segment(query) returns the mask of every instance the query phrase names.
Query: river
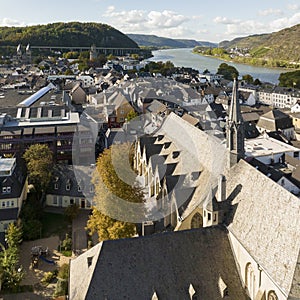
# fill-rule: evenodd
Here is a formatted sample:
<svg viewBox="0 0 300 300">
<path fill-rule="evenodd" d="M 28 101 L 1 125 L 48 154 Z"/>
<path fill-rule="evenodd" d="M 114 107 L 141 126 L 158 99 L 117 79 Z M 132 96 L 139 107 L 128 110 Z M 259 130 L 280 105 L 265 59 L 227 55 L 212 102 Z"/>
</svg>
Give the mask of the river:
<svg viewBox="0 0 300 300">
<path fill-rule="evenodd" d="M 286 70 L 280 69 L 275 69 L 259 67 L 243 64 L 236 63 L 225 61 L 215 58 L 200 55 L 192 53 L 192 48 L 182 48 L 178 49 L 171 49 L 152 51 L 153 57 L 148 60 L 153 61 L 161 61 L 163 62 L 170 61 L 177 67 L 190 67 L 197 70 L 201 72 L 207 69 L 212 73 L 216 73 L 219 66 L 222 62 L 226 62 L 226 63 L 235 67 L 239 72 L 240 76 L 250 74 L 254 79 L 258 78 L 260 81 L 273 83 L 274 84 L 278 84 L 278 80 L 280 73 L 286 72 Z"/>
</svg>

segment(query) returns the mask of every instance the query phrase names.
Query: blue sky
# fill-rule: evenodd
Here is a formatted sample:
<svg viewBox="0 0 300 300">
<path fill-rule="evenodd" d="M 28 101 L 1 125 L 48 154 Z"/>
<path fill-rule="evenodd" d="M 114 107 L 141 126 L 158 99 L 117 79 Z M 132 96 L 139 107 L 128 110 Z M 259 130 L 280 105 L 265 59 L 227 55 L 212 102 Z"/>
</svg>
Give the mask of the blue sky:
<svg viewBox="0 0 300 300">
<path fill-rule="evenodd" d="M 43 0 L 0 0 L 0 26 L 21 26 L 51 23 L 60 21 L 64 22 L 73 21 L 106 23 L 125 33 L 136 33 L 153 34 L 166 37 L 177 38 L 187 38 L 217 42 L 227 39 L 259 33 L 267 33 L 280 30 L 300 23 L 300 0 L 255 0 L 241 1 L 234 0 L 228 1 L 220 0 L 210 1 L 188 0 L 151 0 L 147 1 L 135 0 L 74 0 L 70 1 L 58 0 L 47 1 Z"/>
</svg>

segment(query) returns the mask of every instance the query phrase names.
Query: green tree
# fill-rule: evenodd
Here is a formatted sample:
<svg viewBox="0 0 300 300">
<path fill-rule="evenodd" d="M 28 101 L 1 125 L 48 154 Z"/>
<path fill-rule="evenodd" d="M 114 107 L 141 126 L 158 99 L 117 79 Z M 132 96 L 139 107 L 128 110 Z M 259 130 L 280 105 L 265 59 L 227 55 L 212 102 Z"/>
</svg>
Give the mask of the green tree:
<svg viewBox="0 0 300 300">
<path fill-rule="evenodd" d="M 18 291 L 19 285 L 25 274 L 22 268 L 19 264 L 19 245 L 21 242 L 22 233 L 22 229 L 13 224 L 9 224 L 6 234 L 7 249 L 1 243 L 0 246 L 2 250 L 0 253 L 0 277 L 1 275 L 0 281 L 4 290 L 6 290 L 14 292 Z"/>
<path fill-rule="evenodd" d="M 79 212 L 79 205 L 77 204 L 72 204 L 74 205 L 69 205 L 69 206 L 65 208 L 64 214 L 66 218 L 68 221 L 68 222 L 72 223 L 73 219 L 74 219 L 78 216 Z"/>
<path fill-rule="evenodd" d="M 138 118 L 138 113 L 133 110 L 132 110 L 127 114 L 126 118 L 128 122 L 131 120 L 136 118 L 137 116 Z"/>
<path fill-rule="evenodd" d="M 279 77 L 279 86 L 287 87 L 300 88 L 300 70 L 296 70 L 296 71 L 281 73 Z"/>
<path fill-rule="evenodd" d="M 62 244 L 61 245 L 64 251 L 67 251 L 72 249 L 72 240 L 66 232 L 65 238 L 62 242 Z"/>
<path fill-rule="evenodd" d="M 24 153 L 23 157 L 26 163 L 29 175 L 29 182 L 34 185 L 38 196 L 45 191 L 50 181 L 53 167 L 53 154 L 49 148 L 46 144 L 34 144 L 29 147 Z"/>
<path fill-rule="evenodd" d="M 95 186 L 95 195 L 94 199 L 96 206 L 87 224 L 87 228 L 91 234 L 97 231 L 100 240 L 124 238 L 133 236 L 135 233 L 135 225 L 130 223 L 125 222 L 114 219 L 108 216 L 112 211 L 115 215 L 124 214 L 121 210 L 121 207 L 115 207 L 114 201 L 115 197 L 119 198 L 126 202 L 143 203 L 144 201 L 142 190 L 135 185 L 135 173 L 132 171 L 130 162 L 132 145 L 128 144 L 123 144 L 119 145 L 114 145 L 110 148 L 104 151 L 97 160 L 96 167 L 93 178 L 93 182 Z M 126 211 L 126 215 L 142 214 L 144 209 L 142 205 L 132 211 Z M 124 153 L 128 153 L 128 155 L 124 160 Z"/>
<path fill-rule="evenodd" d="M 69 265 L 67 264 L 63 264 L 60 268 L 58 273 L 57 276 L 58 281 L 56 287 L 54 295 L 55 297 L 67 295 L 68 291 L 68 287 L 69 269 Z"/>
<path fill-rule="evenodd" d="M 224 79 L 231 80 L 235 79 L 233 78 L 238 78 L 239 74 L 238 70 L 236 68 L 225 63 L 223 63 L 219 65 L 217 72 L 217 74 L 223 75 L 224 77 Z"/>
<path fill-rule="evenodd" d="M 247 83 L 252 84 L 254 81 L 253 77 L 249 74 L 244 75 L 242 76 L 242 80 L 246 81 Z"/>
<path fill-rule="evenodd" d="M 22 228 L 18 226 L 13 223 L 10 223 L 8 226 L 6 234 L 6 242 L 9 248 L 10 247 L 17 247 L 21 244 L 22 240 Z"/>
<path fill-rule="evenodd" d="M 256 85 L 261 85 L 262 84 L 260 80 L 258 78 L 254 80 L 253 84 Z"/>
</svg>

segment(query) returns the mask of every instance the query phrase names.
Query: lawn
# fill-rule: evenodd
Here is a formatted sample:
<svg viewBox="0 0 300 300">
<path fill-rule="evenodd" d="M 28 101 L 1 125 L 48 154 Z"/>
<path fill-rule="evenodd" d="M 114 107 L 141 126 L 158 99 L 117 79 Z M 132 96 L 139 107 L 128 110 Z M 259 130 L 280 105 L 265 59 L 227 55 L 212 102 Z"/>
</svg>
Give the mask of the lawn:
<svg viewBox="0 0 300 300">
<path fill-rule="evenodd" d="M 64 238 L 65 234 L 71 231 L 71 226 L 68 222 L 63 214 L 44 212 L 41 220 L 42 224 L 42 237 L 44 238 L 49 237 L 53 235 L 57 235 L 61 238 Z"/>
</svg>

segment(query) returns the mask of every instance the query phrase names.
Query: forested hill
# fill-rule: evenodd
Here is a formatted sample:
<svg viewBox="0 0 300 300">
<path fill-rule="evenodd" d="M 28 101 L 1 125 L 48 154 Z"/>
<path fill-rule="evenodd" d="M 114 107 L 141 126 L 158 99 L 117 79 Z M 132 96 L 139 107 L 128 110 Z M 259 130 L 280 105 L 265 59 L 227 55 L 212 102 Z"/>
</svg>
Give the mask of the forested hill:
<svg viewBox="0 0 300 300">
<path fill-rule="evenodd" d="M 300 43 L 299 39 L 300 35 L 300 24 L 299 24 L 292 27 L 283 29 L 283 30 L 269 34 L 265 34 L 248 36 L 243 38 L 237 38 L 231 41 L 224 41 L 220 43 L 220 47 L 228 49 L 237 47 L 238 48 L 249 48 L 251 56 L 257 58 L 272 59 L 279 60 L 283 60 L 293 62 L 300 62 Z"/>
<path fill-rule="evenodd" d="M 199 41 L 188 39 L 174 39 L 156 36 L 157 35 L 135 34 L 127 34 L 130 38 L 136 42 L 139 46 L 153 47 L 160 48 L 192 48 L 197 46 L 206 47 L 215 47 L 218 45 L 217 44 L 209 42 L 203 41 Z"/>
<path fill-rule="evenodd" d="M 90 47 L 93 43 L 98 47 L 127 48 L 138 48 L 137 44 L 127 36 L 121 32 L 110 26 L 105 24 L 88 22 L 90 23 L 71 22 L 67 23 L 59 22 L 45 25 L 40 25 L 21 27 L 0 27 L 0 46 L 24 44 L 23 45 L 31 44 L 29 45 L 48 46 L 59 46 Z"/>
</svg>

